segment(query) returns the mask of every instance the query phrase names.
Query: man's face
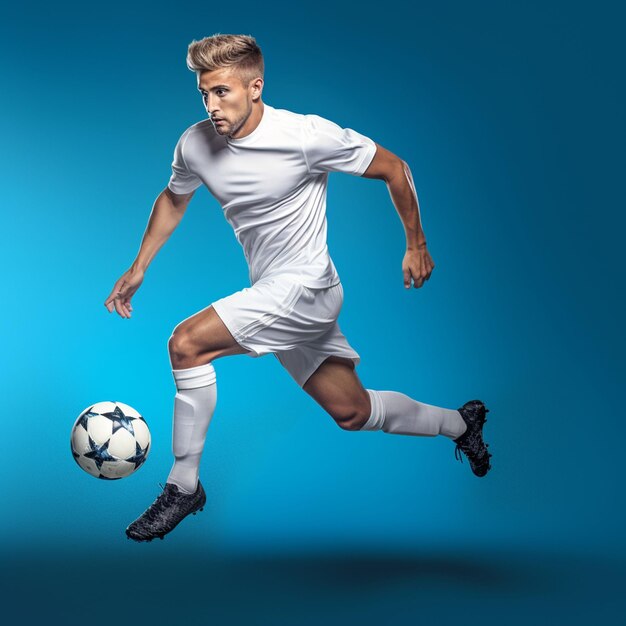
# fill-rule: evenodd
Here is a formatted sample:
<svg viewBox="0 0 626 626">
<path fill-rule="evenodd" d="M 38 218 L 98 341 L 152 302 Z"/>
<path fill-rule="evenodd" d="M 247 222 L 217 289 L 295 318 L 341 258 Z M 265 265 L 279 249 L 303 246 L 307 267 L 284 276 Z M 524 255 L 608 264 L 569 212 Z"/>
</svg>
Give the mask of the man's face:
<svg viewBox="0 0 626 626">
<path fill-rule="evenodd" d="M 198 82 L 198 88 L 202 95 L 204 106 L 218 134 L 232 136 L 236 134 L 246 122 L 252 111 L 253 96 L 255 81 L 251 81 L 246 89 L 239 78 L 229 67 L 212 71 L 197 72 Z"/>
</svg>

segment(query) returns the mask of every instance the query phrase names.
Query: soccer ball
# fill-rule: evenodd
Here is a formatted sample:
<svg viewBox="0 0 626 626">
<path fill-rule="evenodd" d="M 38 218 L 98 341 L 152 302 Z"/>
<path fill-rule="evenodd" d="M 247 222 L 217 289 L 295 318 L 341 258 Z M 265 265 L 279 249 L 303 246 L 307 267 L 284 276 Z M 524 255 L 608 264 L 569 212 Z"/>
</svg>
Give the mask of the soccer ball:
<svg viewBox="0 0 626 626">
<path fill-rule="evenodd" d="M 89 474 L 98 478 L 112 480 L 119 479 L 128 476 L 137 470 L 147 458 L 151 440 L 149 428 L 143 417 L 134 408 L 120 402 L 103 401 L 90 406 L 83 411 L 76 420 L 72 428 L 70 442 L 73 456 L 78 465 Z"/>
</svg>

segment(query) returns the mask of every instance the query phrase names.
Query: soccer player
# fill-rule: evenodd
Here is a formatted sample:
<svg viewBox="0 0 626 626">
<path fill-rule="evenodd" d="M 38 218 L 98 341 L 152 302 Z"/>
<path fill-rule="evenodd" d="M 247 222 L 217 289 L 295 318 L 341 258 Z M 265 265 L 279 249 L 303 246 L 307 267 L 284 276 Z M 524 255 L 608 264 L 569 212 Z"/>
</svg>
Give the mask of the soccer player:
<svg viewBox="0 0 626 626">
<path fill-rule="evenodd" d="M 181 220 L 196 189 L 204 184 L 219 202 L 243 249 L 249 268 L 250 286 L 220 299 L 177 325 L 167 343 L 176 389 L 173 420 L 173 465 L 162 492 L 143 514 L 125 529 L 128 537 L 139 542 L 162 538 L 188 515 L 202 509 L 207 499 L 199 477 L 199 465 L 209 424 L 216 406 L 217 390 L 214 360 L 228 355 L 245 354 L 256 358 L 272 352 L 301 388 L 314 398 L 342 429 L 422 436 L 444 435 L 456 443 L 455 456 L 465 454 L 475 475 L 484 476 L 490 468 L 490 455 L 482 435 L 487 409 L 481 400 L 472 400 L 455 410 L 424 404 L 400 392 L 365 389 L 354 369 L 361 360 L 336 323 L 343 301 L 343 288 L 327 247 L 326 196 L 329 171 L 383 180 L 405 228 L 407 247 L 402 263 L 404 288 L 421 288 L 435 267 L 426 245 L 414 183 L 407 163 L 364 135 L 314 114 L 300 114 L 263 103 L 264 63 L 261 50 L 252 36 L 217 34 L 189 44 L 186 64 L 197 75 L 197 85 L 209 118 L 188 127 L 175 146 L 170 180 L 155 202 L 136 259 L 116 283 L 104 303 L 110 313 L 114 309 L 123 319 L 132 317 L 131 299 L 142 283 L 146 269 Z"/>
</svg>

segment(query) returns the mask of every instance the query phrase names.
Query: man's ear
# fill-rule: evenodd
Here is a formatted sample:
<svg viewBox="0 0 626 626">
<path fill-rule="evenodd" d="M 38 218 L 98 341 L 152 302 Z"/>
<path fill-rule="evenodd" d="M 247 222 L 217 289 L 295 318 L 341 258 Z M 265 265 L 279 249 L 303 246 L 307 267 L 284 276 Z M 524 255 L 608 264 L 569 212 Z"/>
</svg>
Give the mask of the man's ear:
<svg viewBox="0 0 626 626">
<path fill-rule="evenodd" d="M 254 101 L 261 97 L 264 82 L 262 78 L 259 77 L 252 82 L 252 97 Z"/>
</svg>

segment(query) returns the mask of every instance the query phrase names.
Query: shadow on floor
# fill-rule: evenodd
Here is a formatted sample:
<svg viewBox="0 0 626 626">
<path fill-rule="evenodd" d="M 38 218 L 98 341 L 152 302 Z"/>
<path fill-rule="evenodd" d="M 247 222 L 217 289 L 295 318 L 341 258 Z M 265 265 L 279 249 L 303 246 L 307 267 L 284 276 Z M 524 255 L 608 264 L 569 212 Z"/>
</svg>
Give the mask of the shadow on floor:
<svg viewBox="0 0 626 626">
<path fill-rule="evenodd" d="M 626 578 L 626 562 L 541 554 L 430 554 L 364 553 L 305 555 L 296 553 L 262 556 L 199 555 L 187 548 L 165 554 L 156 550 L 134 549 L 112 553 L 73 554 L 71 549 L 41 555 L 15 554 L 2 560 L 2 601 L 5 616 L 14 616 L 4 623 L 39 624 L 51 621 L 82 626 L 91 621 L 113 624 L 166 624 L 175 626 L 200 623 L 283 626 L 331 625 L 354 621 L 361 626 L 372 624 L 421 624 L 537 625 L 560 622 L 570 625 L 580 623 L 623 624 L 625 607 L 621 592 Z"/>
</svg>

